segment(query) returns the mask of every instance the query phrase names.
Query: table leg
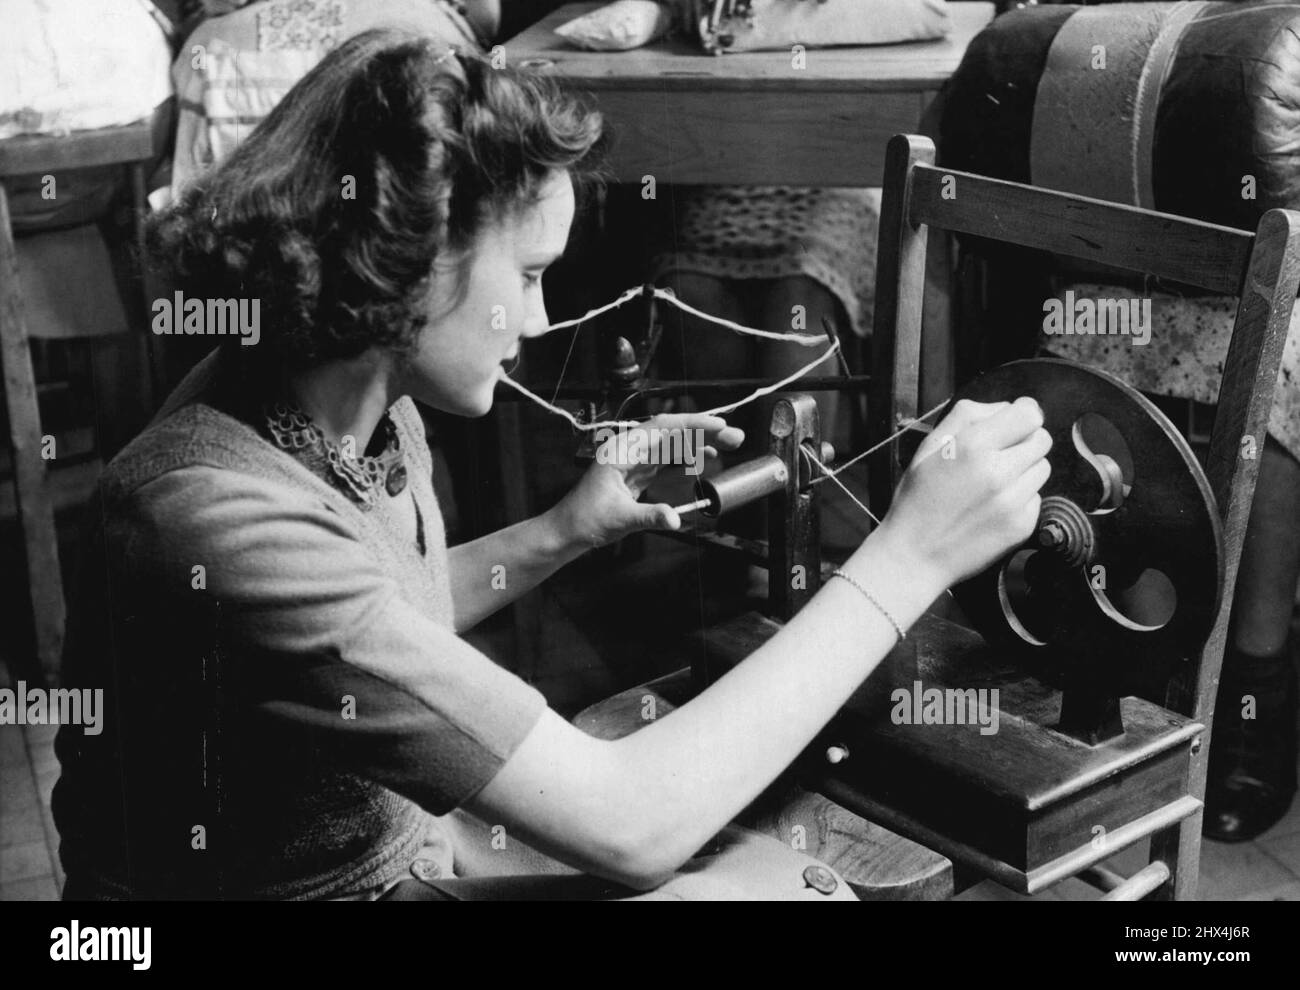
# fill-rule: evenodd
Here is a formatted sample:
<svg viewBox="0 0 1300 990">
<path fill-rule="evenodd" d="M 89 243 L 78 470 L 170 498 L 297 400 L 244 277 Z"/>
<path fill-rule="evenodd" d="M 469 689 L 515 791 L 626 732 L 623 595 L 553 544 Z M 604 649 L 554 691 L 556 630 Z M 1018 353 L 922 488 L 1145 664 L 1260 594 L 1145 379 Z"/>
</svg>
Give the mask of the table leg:
<svg viewBox="0 0 1300 990">
<path fill-rule="evenodd" d="M 13 459 L 19 523 L 25 547 L 37 658 L 47 684 L 57 685 L 64 637 L 65 609 L 54 511 L 41 454 L 42 434 L 32 360 L 18 284 L 16 251 L 13 238 L 7 195 L 0 184 L 0 359 Z"/>
</svg>

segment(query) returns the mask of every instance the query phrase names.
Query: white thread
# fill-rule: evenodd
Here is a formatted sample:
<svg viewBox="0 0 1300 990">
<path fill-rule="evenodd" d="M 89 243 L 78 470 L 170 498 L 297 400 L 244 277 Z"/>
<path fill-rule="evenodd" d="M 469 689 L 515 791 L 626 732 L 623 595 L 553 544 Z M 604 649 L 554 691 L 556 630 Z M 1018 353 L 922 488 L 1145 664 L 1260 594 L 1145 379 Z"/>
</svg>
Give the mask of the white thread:
<svg viewBox="0 0 1300 990">
<path fill-rule="evenodd" d="M 825 341 L 826 337 L 813 334 L 804 334 L 789 332 L 779 332 L 750 327 L 705 313 L 680 300 L 673 294 L 657 287 L 653 290 L 655 296 L 665 300 L 685 311 L 705 320 L 743 334 L 796 343 L 802 346 L 814 346 Z"/>
<path fill-rule="evenodd" d="M 742 400 L 726 405 L 707 410 L 699 415 L 720 415 L 734 410 L 764 396 L 780 390 L 785 386 L 801 378 L 818 365 L 830 358 L 839 348 L 839 342 L 837 338 L 822 355 L 792 374 L 772 385 L 761 387 Z"/>
<path fill-rule="evenodd" d="M 810 483 L 815 484 L 830 479 L 835 479 L 836 475 L 892 442 L 906 432 L 915 428 L 920 423 L 945 407 L 951 399 L 946 399 L 941 403 L 925 413 L 909 421 L 893 434 L 839 466 L 832 470 L 826 469 L 826 477 L 815 479 Z"/>
<path fill-rule="evenodd" d="M 668 302 L 682 310 L 707 321 L 742 334 L 795 343 L 804 346 L 815 346 L 825 341 L 825 337 L 812 334 L 771 331 L 747 326 L 706 313 L 682 301 L 673 292 L 657 287 L 652 287 L 652 293 L 654 297 Z M 644 292 L 644 286 L 636 286 L 626 290 L 613 301 L 590 310 L 581 316 L 552 324 L 547 328 L 547 332 L 574 326 L 621 306 Z"/>
<path fill-rule="evenodd" d="M 846 485 L 835 476 L 826 465 L 808 451 L 805 446 L 800 445 L 800 452 L 819 468 L 823 473 L 824 479 L 833 481 L 878 527 L 881 522 L 864 503 L 860 501 Z"/>
<path fill-rule="evenodd" d="M 743 334 L 797 343 L 803 346 L 813 346 L 826 338 L 815 335 L 768 331 L 739 324 L 701 311 L 680 300 L 670 291 L 652 286 L 652 295 L 705 320 Z M 499 379 L 544 409 L 565 419 L 577 430 L 586 432 L 610 428 L 618 429 L 640 425 L 640 420 L 604 420 L 591 423 L 580 423 L 572 414 L 537 395 L 512 378 L 502 369 Z M 702 412 L 697 415 L 719 415 L 730 412 L 773 392 L 801 378 L 840 349 L 840 342 L 836 338 L 821 356 L 775 384 L 759 388 L 743 399 Z M 856 498 L 836 477 L 839 473 L 885 446 L 946 406 L 949 400 L 945 401 L 906 424 L 894 434 L 832 470 L 813 458 L 823 472 L 823 476 L 813 480 L 813 484 L 832 479 L 857 503 Z M 549 325 L 548 331 L 574 326 L 621 306 L 645 291 L 645 286 L 636 286 L 628 289 L 611 302 L 590 310 L 581 316 Z M 874 516 L 859 502 L 859 506 L 874 520 Z"/>
<path fill-rule="evenodd" d="M 748 327 L 715 317 L 695 309 L 682 302 L 671 292 L 654 286 L 652 294 L 700 317 L 741 333 L 772 339 L 791 341 L 808 347 L 825 339 L 812 335 L 774 332 Z M 502 369 L 498 376 L 499 380 L 513 388 L 542 408 L 565 419 L 577 430 L 585 432 L 611 428 L 616 429 L 640 425 L 640 421 L 606 420 L 582 424 L 574 415 L 537 395 L 512 378 Z M 774 384 L 758 388 L 748 396 L 735 402 L 702 412 L 697 415 L 720 415 L 734 410 L 778 390 L 802 377 L 839 350 L 840 344 L 837 338 L 821 356 L 799 370 Z M 611 302 L 592 309 L 582 316 L 550 325 L 548 331 L 577 325 L 624 304 L 644 291 L 644 287 L 638 286 L 627 290 Z"/>
<path fill-rule="evenodd" d="M 565 419 L 576 429 L 580 431 L 592 431 L 604 428 L 619 428 L 641 426 L 640 421 L 631 421 L 609 420 L 585 424 L 578 421 L 573 415 L 563 408 L 553 405 L 534 393 L 518 382 L 508 376 L 503 367 L 498 377 L 501 382 L 510 386 L 544 409 Z"/>
<path fill-rule="evenodd" d="M 819 467 L 824 476 L 811 480 L 810 485 L 827 480 L 833 481 L 878 527 L 882 522 L 836 476 L 841 471 L 896 439 L 909 430 L 916 429 L 918 424 L 951 402 L 951 397 L 923 415 L 909 421 L 891 436 L 832 471 L 804 447 L 800 446 L 800 452 Z M 955 599 L 951 589 L 945 589 L 946 594 Z M 894 624 L 902 637 L 902 629 Z M 886 612 L 886 616 L 893 623 L 892 617 Z M 838 575 L 848 579 L 846 575 Z"/>
<path fill-rule="evenodd" d="M 627 290 L 621 295 L 611 302 L 592 309 L 582 316 L 552 324 L 547 328 L 547 332 L 577 325 L 622 305 L 643 292 L 642 287 L 638 286 Z"/>
<path fill-rule="evenodd" d="M 882 522 L 835 476 L 882 448 L 944 408 L 950 402 L 950 397 L 925 413 L 907 422 L 893 434 L 832 470 L 801 445 L 800 451 L 820 469 L 823 476 L 812 480 L 810 485 L 832 480 L 878 527 Z M 583 424 L 566 410 L 545 400 L 515 380 L 502 368 L 499 372 L 498 379 L 544 409 L 563 418 L 579 431 L 588 432 L 609 428 L 617 429 L 642 426 L 643 421 L 607 420 Z M 706 320 L 744 334 L 795 342 L 809 347 L 823 339 L 814 335 L 774 332 L 748 327 L 704 313 L 678 300 L 674 294 L 656 287 L 652 290 L 654 295 Z M 840 350 L 840 340 L 834 339 L 822 355 L 777 383 L 757 389 L 747 397 L 736 402 L 705 411 L 697 415 L 722 415 L 779 390 L 802 377 Z M 643 287 L 635 287 L 627 290 L 616 299 L 577 318 L 550 325 L 547 331 L 576 325 L 622 305 L 642 292 Z M 905 634 L 887 611 L 872 599 L 903 638 Z M 863 589 L 841 572 L 835 572 L 865 593 Z"/>
<path fill-rule="evenodd" d="M 946 399 L 929 411 L 909 421 L 890 436 L 832 470 L 802 446 L 800 452 L 819 468 L 823 476 L 812 480 L 810 485 L 832 480 L 878 527 L 882 522 L 836 475 L 882 448 L 944 408 L 951 399 Z M 643 426 L 642 420 L 605 420 L 584 424 L 566 410 L 547 401 L 510 377 L 503 367 L 498 376 L 500 380 L 542 408 L 565 419 L 575 429 L 583 432 Z M 810 345 L 823 339 L 813 335 L 785 334 L 751 328 L 701 312 L 678 300 L 674 294 L 654 287 L 654 295 L 702 318 L 741 333 Z M 823 354 L 797 371 L 772 385 L 761 387 L 742 400 L 698 413 L 702 416 L 719 415 L 729 412 L 783 388 L 802 377 L 835 354 L 840 348 L 840 341 L 835 338 Z M 560 329 L 578 324 L 624 304 L 642 292 L 642 287 L 634 287 L 626 291 L 615 300 L 574 319 L 551 325 L 548 330 Z"/>
<path fill-rule="evenodd" d="M 581 423 L 570 412 L 548 402 L 511 378 L 501 369 L 498 378 L 546 410 L 564 418 L 577 430 L 587 432 L 602 429 L 617 429 L 642 425 L 641 421 L 605 420 L 587 424 Z M 733 403 L 700 412 L 698 416 L 715 416 L 732 411 L 757 399 L 780 390 L 803 376 L 833 355 L 839 349 L 839 341 L 835 340 L 821 356 L 785 378 L 771 385 L 760 387 L 748 396 Z"/>
<path fill-rule="evenodd" d="M 567 351 L 559 373 L 556 380 L 555 390 L 550 400 L 553 404 L 557 398 L 569 364 L 579 335 L 576 331 L 571 337 L 570 345 Z M 508 370 L 513 373 L 513 367 Z"/>
</svg>

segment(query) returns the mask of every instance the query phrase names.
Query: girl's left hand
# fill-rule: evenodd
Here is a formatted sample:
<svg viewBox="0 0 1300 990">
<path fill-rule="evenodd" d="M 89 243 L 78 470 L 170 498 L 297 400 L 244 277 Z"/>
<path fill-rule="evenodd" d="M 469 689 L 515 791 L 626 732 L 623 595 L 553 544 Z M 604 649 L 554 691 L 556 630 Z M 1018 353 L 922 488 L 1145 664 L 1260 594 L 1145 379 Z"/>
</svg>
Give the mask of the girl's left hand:
<svg viewBox="0 0 1300 990">
<path fill-rule="evenodd" d="M 597 444 L 596 461 L 579 483 L 553 510 L 562 538 L 575 545 L 594 547 L 606 545 L 634 532 L 647 529 L 677 530 L 682 521 L 670 505 L 638 502 L 640 496 L 662 470 L 687 471 L 698 476 L 706 459 L 716 457 L 719 450 L 734 450 L 743 442 L 744 433 L 716 416 L 677 414 L 658 416 L 624 431 L 598 430 L 594 438 Z"/>
</svg>

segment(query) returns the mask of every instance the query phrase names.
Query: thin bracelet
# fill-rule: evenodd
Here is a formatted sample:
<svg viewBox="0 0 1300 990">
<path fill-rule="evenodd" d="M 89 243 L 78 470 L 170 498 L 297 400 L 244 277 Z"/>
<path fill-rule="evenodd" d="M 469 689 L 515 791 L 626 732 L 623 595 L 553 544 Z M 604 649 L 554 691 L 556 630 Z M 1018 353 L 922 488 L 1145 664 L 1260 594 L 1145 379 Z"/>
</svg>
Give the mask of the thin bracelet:
<svg viewBox="0 0 1300 990">
<path fill-rule="evenodd" d="M 869 591 L 853 578 L 840 569 L 835 569 L 831 576 L 840 578 L 846 581 L 867 599 L 888 621 L 892 625 L 901 641 L 907 637 L 901 626 L 892 615 Z"/>
</svg>

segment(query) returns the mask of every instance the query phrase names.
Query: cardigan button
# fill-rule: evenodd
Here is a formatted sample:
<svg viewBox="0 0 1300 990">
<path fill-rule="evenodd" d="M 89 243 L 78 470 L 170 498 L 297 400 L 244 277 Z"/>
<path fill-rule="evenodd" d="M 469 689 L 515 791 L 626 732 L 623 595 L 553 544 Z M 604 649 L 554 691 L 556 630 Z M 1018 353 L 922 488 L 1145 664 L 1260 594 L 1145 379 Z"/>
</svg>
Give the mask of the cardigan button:
<svg viewBox="0 0 1300 990">
<path fill-rule="evenodd" d="M 411 872 L 415 878 L 425 882 L 431 882 L 441 878 L 441 868 L 435 860 L 421 858 L 414 861 L 411 867 Z"/>
<path fill-rule="evenodd" d="M 385 488 L 390 497 L 395 497 L 405 489 L 407 481 L 407 469 L 403 463 L 398 463 L 388 471 L 385 481 Z"/>
</svg>

